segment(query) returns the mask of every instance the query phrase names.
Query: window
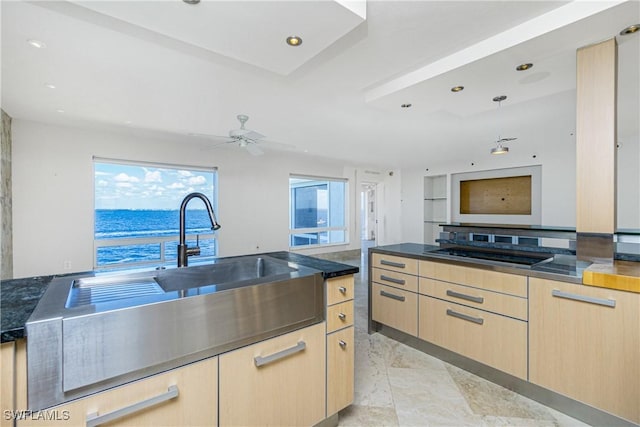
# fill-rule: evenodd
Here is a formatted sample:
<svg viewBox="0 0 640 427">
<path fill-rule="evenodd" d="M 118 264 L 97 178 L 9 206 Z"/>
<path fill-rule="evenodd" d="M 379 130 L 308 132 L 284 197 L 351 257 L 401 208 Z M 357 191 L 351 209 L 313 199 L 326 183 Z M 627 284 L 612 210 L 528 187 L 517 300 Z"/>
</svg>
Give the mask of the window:
<svg viewBox="0 0 640 427">
<path fill-rule="evenodd" d="M 118 268 L 142 265 L 157 265 L 176 260 L 179 237 L 179 210 L 183 197 L 192 192 L 201 192 L 209 198 L 217 215 L 217 174 L 215 169 L 160 165 L 100 159 L 94 159 L 94 185 L 95 205 L 94 240 L 94 269 Z M 202 254 L 191 259 L 205 259 L 214 257 L 217 253 L 217 244 L 204 203 L 196 198 L 188 203 L 185 226 L 188 246 L 196 246 L 196 238 Z"/>
<path fill-rule="evenodd" d="M 290 247 L 299 247 L 338 244 L 347 243 L 346 206 L 347 184 L 346 180 L 297 176 L 291 176 L 289 181 L 290 193 Z"/>
</svg>

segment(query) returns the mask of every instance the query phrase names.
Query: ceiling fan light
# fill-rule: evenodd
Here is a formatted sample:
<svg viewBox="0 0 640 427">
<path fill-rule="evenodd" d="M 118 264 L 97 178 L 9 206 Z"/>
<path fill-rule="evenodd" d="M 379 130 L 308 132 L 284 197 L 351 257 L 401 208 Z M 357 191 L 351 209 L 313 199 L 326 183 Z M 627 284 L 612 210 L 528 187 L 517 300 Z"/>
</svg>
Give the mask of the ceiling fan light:
<svg viewBox="0 0 640 427">
<path fill-rule="evenodd" d="M 509 148 L 505 146 L 498 146 L 491 149 L 491 154 L 493 155 L 497 155 L 506 154 L 509 152 Z"/>
</svg>

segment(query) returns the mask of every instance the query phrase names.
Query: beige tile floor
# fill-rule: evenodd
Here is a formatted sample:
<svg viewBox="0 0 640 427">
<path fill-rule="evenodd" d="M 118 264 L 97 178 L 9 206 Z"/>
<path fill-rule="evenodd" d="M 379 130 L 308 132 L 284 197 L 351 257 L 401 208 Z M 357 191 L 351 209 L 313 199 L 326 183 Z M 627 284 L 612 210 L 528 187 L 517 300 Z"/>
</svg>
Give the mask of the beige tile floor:
<svg viewBox="0 0 640 427">
<path fill-rule="evenodd" d="M 355 305 L 356 309 L 355 324 L 355 389 L 354 404 L 339 413 L 339 426 L 521 426 L 525 427 L 540 426 L 585 426 L 586 424 L 458 368 L 377 333 L 370 336 L 367 332 L 367 270 L 366 257 L 359 258 L 335 259 L 340 262 L 360 266 L 361 272 L 356 277 Z"/>
</svg>

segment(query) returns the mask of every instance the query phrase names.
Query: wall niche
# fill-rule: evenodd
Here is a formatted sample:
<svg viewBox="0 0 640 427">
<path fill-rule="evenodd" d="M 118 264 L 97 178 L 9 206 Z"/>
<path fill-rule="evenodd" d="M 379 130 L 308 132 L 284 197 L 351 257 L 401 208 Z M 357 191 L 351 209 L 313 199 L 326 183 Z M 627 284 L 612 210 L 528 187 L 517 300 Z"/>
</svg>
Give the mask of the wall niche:
<svg viewBox="0 0 640 427">
<path fill-rule="evenodd" d="M 477 179 L 460 181 L 460 214 L 466 214 L 525 215 L 531 215 L 531 175 L 525 175 L 512 177 Z"/>
<path fill-rule="evenodd" d="M 459 223 L 517 224 L 528 225 L 541 225 L 541 173 L 542 169 L 540 165 L 451 174 L 451 221 Z"/>
</svg>

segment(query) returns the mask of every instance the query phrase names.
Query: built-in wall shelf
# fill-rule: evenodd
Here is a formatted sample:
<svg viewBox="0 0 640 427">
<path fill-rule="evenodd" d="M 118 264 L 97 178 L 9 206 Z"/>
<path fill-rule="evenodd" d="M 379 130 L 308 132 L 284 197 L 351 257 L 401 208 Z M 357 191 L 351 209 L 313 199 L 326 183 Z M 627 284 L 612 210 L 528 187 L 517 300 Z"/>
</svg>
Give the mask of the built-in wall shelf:
<svg viewBox="0 0 640 427">
<path fill-rule="evenodd" d="M 424 177 L 424 244 L 436 244 L 436 240 L 439 236 L 441 230 L 440 223 L 447 223 L 448 196 L 447 193 L 447 175 L 437 175 Z"/>
</svg>

